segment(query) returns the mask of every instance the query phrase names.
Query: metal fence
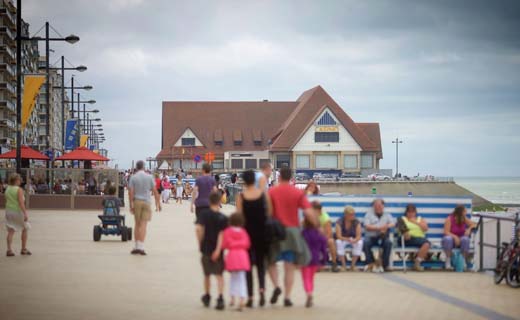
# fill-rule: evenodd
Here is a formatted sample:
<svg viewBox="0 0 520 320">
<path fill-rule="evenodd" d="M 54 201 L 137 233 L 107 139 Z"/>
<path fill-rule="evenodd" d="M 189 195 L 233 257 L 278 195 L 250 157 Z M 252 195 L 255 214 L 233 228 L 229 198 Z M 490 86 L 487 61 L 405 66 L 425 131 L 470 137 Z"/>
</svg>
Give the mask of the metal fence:
<svg viewBox="0 0 520 320">
<path fill-rule="evenodd" d="M 106 194 L 110 186 L 114 187 L 116 191 L 116 196 L 121 196 L 119 185 L 120 185 L 120 175 L 117 169 L 87 169 L 65 168 L 33 168 L 29 169 L 22 169 L 21 175 L 22 179 L 22 185 L 26 193 L 26 204 L 28 208 L 49 209 L 79 209 L 100 208 L 101 197 Z M 16 172 L 14 169 L 0 169 L 0 193 L 4 192 L 10 175 Z M 5 205 L 3 197 L 0 197 L 0 207 Z"/>
</svg>

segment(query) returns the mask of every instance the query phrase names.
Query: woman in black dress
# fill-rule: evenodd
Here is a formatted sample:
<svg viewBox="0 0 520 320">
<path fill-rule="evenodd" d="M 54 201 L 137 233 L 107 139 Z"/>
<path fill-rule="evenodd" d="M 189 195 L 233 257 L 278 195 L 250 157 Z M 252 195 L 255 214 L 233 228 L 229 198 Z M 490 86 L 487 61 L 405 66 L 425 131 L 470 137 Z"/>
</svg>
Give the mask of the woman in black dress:
<svg viewBox="0 0 520 320">
<path fill-rule="evenodd" d="M 259 306 L 265 306 L 265 270 L 266 272 L 265 260 L 269 246 L 266 239 L 265 230 L 266 218 L 271 215 L 271 206 L 267 193 L 255 186 L 255 175 L 254 171 L 250 170 L 243 173 L 244 188 L 242 192 L 236 200 L 236 204 L 237 210 L 243 214 L 245 218 L 245 227 L 251 239 L 251 246 L 249 251 L 252 266 L 256 266 L 259 286 L 259 291 L 260 297 L 259 302 Z M 249 298 L 246 307 L 253 307 L 253 279 L 252 270 L 247 273 L 247 280 L 248 294 Z"/>
</svg>

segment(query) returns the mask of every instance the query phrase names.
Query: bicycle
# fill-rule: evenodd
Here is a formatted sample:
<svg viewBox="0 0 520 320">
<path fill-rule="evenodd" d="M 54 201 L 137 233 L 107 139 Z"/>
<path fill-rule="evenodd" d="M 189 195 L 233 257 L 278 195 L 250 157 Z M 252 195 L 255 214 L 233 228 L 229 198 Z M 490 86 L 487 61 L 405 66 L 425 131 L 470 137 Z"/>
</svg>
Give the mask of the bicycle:
<svg viewBox="0 0 520 320">
<path fill-rule="evenodd" d="M 520 228 L 516 222 L 515 224 L 513 238 L 510 243 L 502 242 L 494 272 L 494 280 L 495 284 L 499 284 L 505 278 L 508 285 L 514 288 L 520 288 Z"/>
</svg>

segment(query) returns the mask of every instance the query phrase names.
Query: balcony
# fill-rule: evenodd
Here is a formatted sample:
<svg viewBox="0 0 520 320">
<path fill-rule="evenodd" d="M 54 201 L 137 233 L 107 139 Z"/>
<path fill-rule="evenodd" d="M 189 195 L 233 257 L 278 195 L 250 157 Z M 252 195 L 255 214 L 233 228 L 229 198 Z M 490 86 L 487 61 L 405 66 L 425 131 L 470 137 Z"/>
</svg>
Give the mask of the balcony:
<svg viewBox="0 0 520 320">
<path fill-rule="evenodd" d="M 3 55 L 5 60 L 12 64 L 15 64 L 16 62 L 16 56 L 14 51 L 8 45 L 4 44 L 0 44 L 0 54 L 2 54 Z"/>
<path fill-rule="evenodd" d="M 15 123 L 12 121 L 8 119 L 0 119 L 0 127 L 5 127 L 13 129 L 15 129 Z"/>
<path fill-rule="evenodd" d="M 8 28 L 4 26 L 3 26 L 1 27 L 0 28 L 0 35 L 6 35 L 10 40 L 15 41 L 16 39 L 16 37 L 14 33 Z"/>
<path fill-rule="evenodd" d="M 16 29 L 16 21 L 15 14 L 6 8 L 0 8 L 0 16 L 3 20 L 6 25 L 14 29 L 15 27 Z"/>
<path fill-rule="evenodd" d="M 8 110 L 13 113 L 16 113 L 16 107 L 14 103 L 12 101 L 8 100 L 0 100 L 0 107 L 4 107 Z"/>
<path fill-rule="evenodd" d="M 7 82 L 0 82 L 0 90 L 3 90 L 7 92 L 12 98 L 16 98 L 16 90 L 14 86 L 11 83 Z"/>
<path fill-rule="evenodd" d="M 0 63 L 0 72 L 3 72 L 9 76 L 13 79 L 16 77 L 16 73 L 13 67 L 10 65 L 6 63 Z"/>
</svg>

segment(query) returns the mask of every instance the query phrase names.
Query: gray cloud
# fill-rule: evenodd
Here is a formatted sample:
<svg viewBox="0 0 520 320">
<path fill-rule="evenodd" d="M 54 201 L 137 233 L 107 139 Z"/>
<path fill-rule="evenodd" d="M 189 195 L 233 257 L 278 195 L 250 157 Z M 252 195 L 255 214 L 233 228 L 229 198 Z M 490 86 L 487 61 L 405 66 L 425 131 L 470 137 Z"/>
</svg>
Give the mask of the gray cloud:
<svg viewBox="0 0 520 320">
<path fill-rule="evenodd" d="M 520 3 L 516 1 L 191 1 L 141 0 L 51 0 L 45 1 L 25 0 L 24 17 L 35 31 L 48 19 L 61 34 L 76 33 L 82 38 L 78 45 L 55 44 L 54 61 L 63 53 L 72 63 L 88 65 L 89 70 L 76 78 L 82 83 L 95 85 L 95 90 L 88 94 L 97 100 L 106 124 L 107 147 L 120 165 L 129 166 L 131 160 L 155 155 L 160 149 L 161 101 L 168 100 L 293 100 L 305 89 L 321 84 L 356 121 L 379 121 L 382 128 L 384 154 L 383 167 L 393 167 L 395 154 L 390 140 L 398 134 L 406 141 L 402 148 L 401 166 L 406 173 L 427 172 L 437 175 L 514 175 L 516 166 L 510 159 L 519 157 L 520 92 Z"/>
</svg>

